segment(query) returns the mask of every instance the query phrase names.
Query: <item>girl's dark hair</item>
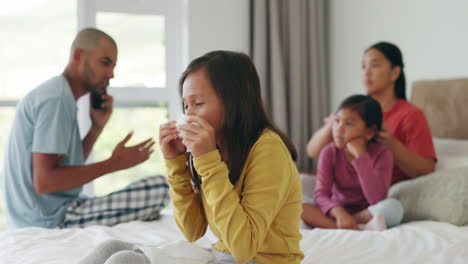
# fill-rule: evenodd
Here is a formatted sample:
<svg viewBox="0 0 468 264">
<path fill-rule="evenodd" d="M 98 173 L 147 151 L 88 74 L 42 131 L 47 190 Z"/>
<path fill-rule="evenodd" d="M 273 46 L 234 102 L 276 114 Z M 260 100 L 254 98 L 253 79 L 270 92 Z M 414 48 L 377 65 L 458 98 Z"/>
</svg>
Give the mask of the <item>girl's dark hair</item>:
<svg viewBox="0 0 468 264">
<path fill-rule="evenodd" d="M 367 128 L 371 128 L 375 126 L 377 132 L 382 130 L 382 122 L 383 116 L 381 107 L 379 103 L 374 99 L 370 96 L 366 95 L 352 95 L 343 101 L 338 108 L 337 112 L 342 109 L 349 109 L 359 114 L 361 118 L 365 123 Z M 374 139 L 371 140 L 374 141 Z"/>
<path fill-rule="evenodd" d="M 393 67 L 399 66 L 401 70 L 400 74 L 398 78 L 395 83 L 395 94 L 397 98 L 406 100 L 406 83 L 404 71 L 404 65 L 401 52 L 399 48 L 395 45 L 391 43 L 387 42 L 379 42 L 366 49 L 366 52 L 371 49 L 375 49 L 382 53 L 390 62 Z"/>
<path fill-rule="evenodd" d="M 277 128 L 267 115 L 262 102 L 259 77 L 254 65 L 250 58 L 246 55 L 242 53 L 226 51 L 212 51 L 192 61 L 182 75 L 179 82 L 179 91 L 182 96 L 183 83 L 189 74 L 202 69 L 206 72 L 207 76 L 216 92 L 223 102 L 224 106 L 224 119 L 221 134 L 221 144 L 228 156 L 227 165 L 229 169 L 229 176 L 230 182 L 234 185 L 238 180 L 241 174 L 244 164 L 251 149 L 266 127 L 279 135 L 288 149 L 293 160 L 297 160 L 297 153 L 295 147 L 287 136 Z M 196 187 L 199 188 L 201 182 L 195 169 L 191 165 L 192 177 Z M 189 165 L 193 163 L 189 156 Z"/>
</svg>

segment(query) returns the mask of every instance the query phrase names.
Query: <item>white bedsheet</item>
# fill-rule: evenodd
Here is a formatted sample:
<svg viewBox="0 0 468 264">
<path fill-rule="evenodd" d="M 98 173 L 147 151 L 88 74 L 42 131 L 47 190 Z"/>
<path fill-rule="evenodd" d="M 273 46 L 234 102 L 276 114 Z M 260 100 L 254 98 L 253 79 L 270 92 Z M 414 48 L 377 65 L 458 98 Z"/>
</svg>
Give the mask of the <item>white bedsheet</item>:
<svg viewBox="0 0 468 264">
<path fill-rule="evenodd" d="M 374 231 L 325 230 L 321 229 L 303 232 L 304 237 L 300 244 L 306 256 L 303 263 L 390 263 L 444 263 L 468 263 L 468 227 L 459 227 L 445 223 L 426 221 L 412 222 L 382 232 Z"/>
<path fill-rule="evenodd" d="M 316 229 L 312 230 L 302 230 L 303 236 L 301 247 L 306 257 L 302 263 L 413 263 L 468 263 L 468 227 L 457 227 L 449 224 L 425 221 L 405 224 L 399 227 L 382 232 Z M 111 227 L 94 226 L 82 229 L 53 230 L 38 228 L 29 228 L 4 231 L 0 233 L 0 263 L 16 264 L 41 263 L 75 263 L 92 250 L 95 246 L 108 239 L 118 239 L 144 245 L 158 245 L 184 239 L 171 215 L 164 215 L 161 220 L 150 222 L 136 221 Z M 195 244 L 208 248 L 217 239 L 209 233 Z"/>
</svg>

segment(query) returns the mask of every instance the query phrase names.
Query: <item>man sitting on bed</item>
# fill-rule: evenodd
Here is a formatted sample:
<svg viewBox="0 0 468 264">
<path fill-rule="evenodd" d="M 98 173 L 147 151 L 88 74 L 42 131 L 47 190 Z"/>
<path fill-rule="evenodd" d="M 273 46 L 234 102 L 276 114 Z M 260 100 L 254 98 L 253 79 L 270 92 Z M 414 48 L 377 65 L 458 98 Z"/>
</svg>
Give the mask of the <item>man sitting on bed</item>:
<svg viewBox="0 0 468 264">
<path fill-rule="evenodd" d="M 43 83 L 26 95 L 18 105 L 6 152 L 4 178 L 4 187 L 7 221 L 8 227 L 81 227 L 89 225 L 110 225 L 133 220 L 152 220 L 157 218 L 161 209 L 165 207 L 169 201 L 168 186 L 164 176 L 154 176 L 145 178 L 133 183 L 121 190 L 104 197 L 86 197 L 81 192 L 83 185 L 105 174 L 132 167 L 146 161 L 153 151 L 154 140 L 149 139 L 134 146 L 126 147 L 125 143 L 131 138 L 132 132 L 116 146 L 109 159 L 85 166 L 84 162 L 111 115 L 113 108 L 113 97 L 105 93 L 110 79 L 114 77 L 114 69 L 117 59 L 117 47 L 115 41 L 107 34 L 97 29 L 89 28 L 79 32 L 72 44 L 69 63 L 62 74 L 54 77 Z M 82 141 L 79 133 L 76 101 L 89 92 L 97 94 L 103 101 L 90 109 L 92 127 Z"/>
</svg>

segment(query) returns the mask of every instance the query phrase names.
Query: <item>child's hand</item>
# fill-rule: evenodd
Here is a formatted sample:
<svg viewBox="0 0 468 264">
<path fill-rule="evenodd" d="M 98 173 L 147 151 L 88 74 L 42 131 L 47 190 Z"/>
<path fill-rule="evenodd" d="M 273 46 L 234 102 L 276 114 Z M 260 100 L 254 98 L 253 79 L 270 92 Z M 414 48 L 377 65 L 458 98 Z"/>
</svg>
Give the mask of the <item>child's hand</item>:
<svg viewBox="0 0 468 264">
<path fill-rule="evenodd" d="M 335 217 L 337 226 L 337 228 L 342 229 L 349 229 L 358 230 L 358 224 L 355 218 L 347 212 L 344 208 L 340 207 L 334 207 L 330 212 L 331 215 Z"/>
<path fill-rule="evenodd" d="M 346 145 L 347 150 L 348 150 L 353 157 L 353 159 L 356 159 L 362 155 L 366 152 L 367 152 L 367 140 L 363 137 L 358 137 L 351 139 Z"/>
<path fill-rule="evenodd" d="M 171 121 L 160 126 L 160 132 L 159 141 L 162 153 L 165 159 L 171 159 L 176 157 L 185 152 L 186 150 L 185 146 L 182 143 L 182 139 L 178 137 L 178 133 L 175 126 L 175 121 Z"/>
<path fill-rule="evenodd" d="M 179 126 L 178 129 L 183 131 L 183 135 L 182 142 L 188 149 L 190 149 L 193 156 L 197 157 L 216 149 L 216 145 L 215 132 L 213 127 L 207 121 L 200 117 L 191 115 L 186 117 L 187 123 Z"/>
<path fill-rule="evenodd" d="M 324 117 L 324 121 L 323 119 L 325 125 L 327 125 L 331 126 L 335 120 L 336 119 L 336 115 L 333 113 L 330 114 L 330 115 L 325 118 Z"/>
<path fill-rule="evenodd" d="M 347 213 L 346 213 L 337 218 L 337 227 L 340 229 L 347 229 L 358 230 L 358 226 L 357 222 L 354 217 Z"/>
</svg>

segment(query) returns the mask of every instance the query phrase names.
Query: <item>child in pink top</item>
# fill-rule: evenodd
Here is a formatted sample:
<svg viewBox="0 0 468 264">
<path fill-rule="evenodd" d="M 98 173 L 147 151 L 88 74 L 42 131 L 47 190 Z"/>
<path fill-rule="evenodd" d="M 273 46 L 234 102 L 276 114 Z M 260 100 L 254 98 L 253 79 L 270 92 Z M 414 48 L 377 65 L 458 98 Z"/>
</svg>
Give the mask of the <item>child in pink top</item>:
<svg viewBox="0 0 468 264">
<path fill-rule="evenodd" d="M 382 128 L 382 111 L 378 102 L 370 96 L 360 95 L 354 95 L 344 100 L 337 111 L 333 126 L 333 142 L 326 146 L 321 152 L 318 167 L 316 188 L 314 194 L 315 205 L 307 204 L 307 206 L 317 207 L 315 210 L 307 210 L 308 215 L 303 217 L 307 224 L 322 228 L 373 229 L 382 230 L 389 226 L 394 226 L 399 224 L 403 216 L 403 208 L 398 200 L 386 197 L 392 181 L 392 172 L 393 162 L 392 153 L 382 144 L 375 142 L 375 136 Z"/>
</svg>

